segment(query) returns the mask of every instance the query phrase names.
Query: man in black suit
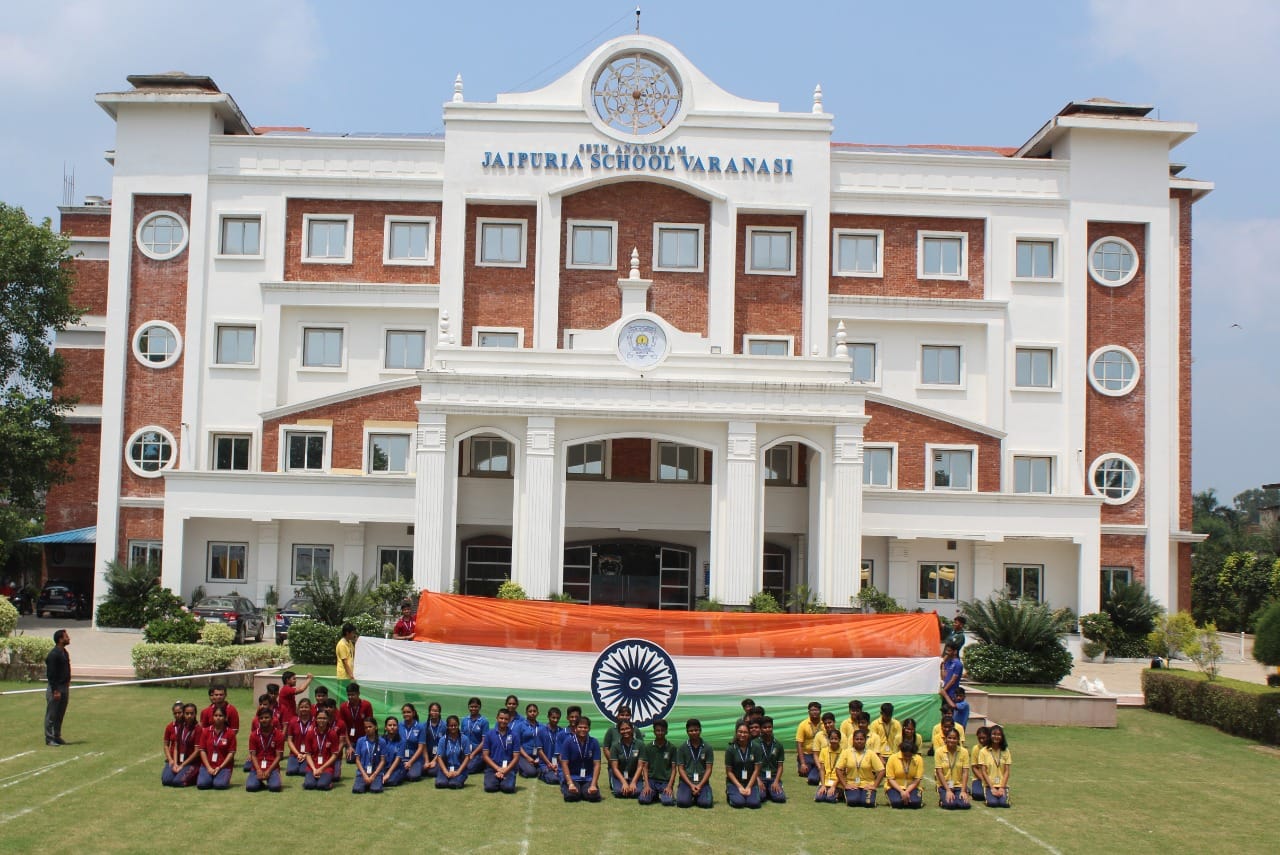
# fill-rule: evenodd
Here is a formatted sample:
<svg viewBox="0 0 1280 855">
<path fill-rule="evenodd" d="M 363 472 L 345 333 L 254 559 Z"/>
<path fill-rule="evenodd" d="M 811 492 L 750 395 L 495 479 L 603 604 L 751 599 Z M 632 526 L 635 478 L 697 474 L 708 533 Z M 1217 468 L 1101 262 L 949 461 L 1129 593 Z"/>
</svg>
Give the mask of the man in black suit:
<svg viewBox="0 0 1280 855">
<path fill-rule="evenodd" d="M 46 745 L 57 747 L 65 744 L 61 734 L 62 723 L 66 712 L 68 702 L 71 676 L 70 662 L 67 647 L 70 643 L 69 633 L 64 629 L 60 629 L 54 635 L 55 647 L 51 650 L 46 659 L 47 684 L 46 695 L 47 705 L 44 725 Z"/>
</svg>

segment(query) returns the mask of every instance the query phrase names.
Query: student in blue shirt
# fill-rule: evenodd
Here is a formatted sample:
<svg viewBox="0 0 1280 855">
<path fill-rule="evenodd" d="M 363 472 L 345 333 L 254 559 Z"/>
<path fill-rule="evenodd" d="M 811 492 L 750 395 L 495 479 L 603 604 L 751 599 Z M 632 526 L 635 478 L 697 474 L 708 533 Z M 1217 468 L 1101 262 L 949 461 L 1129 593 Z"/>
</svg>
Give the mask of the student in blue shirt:
<svg viewBox="0 0 1280 855">
<path fill-rule="evenodd" d="M 563 798 L 567 802 L 589 801 L 600 802 L 601 796 L 598 786 L 598 780 L 601 764 L 601 751 L 598 741 L 590 735 L 590 720 L 585 716 L 578 716 L 574 735 L 562 743 L 561 756 Z"/>
<path fill-rule="evenodd" d="M 461 728 L 472 744 L 477 749 L 483 745 L 484 739 L 490 728 L 490 724 L 487 718 L 480 713 L 482 703 L 478 697 L 473 697 L 468 700 L 469 717 L 461 723 Z M 469 762 L 467 769 L 468 773 L 476 773 L 481 771 L 485 766 L 478 750 Z"/>
<path fill-rule="evenodd" d="M 567 724 L 555 740 L 555 752 L 554 759 L 557 769 L 557 784 L 563 785 L 564 781 L 561 765 L 561 760 L 565 744 L 576 737 L 576 724 L 581 714 L 581 707 L 576 705 L 569 705 L 566 710 Z"/>
<path fill-rule="evenodd" d="M 352 790 L 353 794 L 362 794 L 366 792 L 379 793 L 383 792 L 383 776 L 387 763 L 387 753 L 385 745 L 378 733 L 375 719 L 369 717 L 364 720 L 364 735 L 357 740 L 354 747 L 354 763 L 356 767 Z"/>
<path fill-rule="evenodd" d="M 424 771 L 424 765 L 427 755 L 425 725 L 419 720 L 416 708 L 413 703 L 405 703 L 402 708 L 403 719 L 399 727 L 399 733 L 403 741 L 398 755 L 401 760 L 401 767 L 404 781 L 415 782 L 422 778 Z"/>
<path fill-rule="evenodd" d="M 559 708 L 554 706 L 548 709 L 548 723 L 542 727 L 539 736 L 539 744 L 538 755 L 541 771 L 540 778 L 545 783 L 559 785 L 560 781 L 560 772 L 557 759 L 558 755 L 557 749 L 559 738 L 564 731 L 559 725 L 561 714 Z"/>
<path fill-rule="evenodd" d="M 954 691 L 954 705 L 952 712 L 954 723 L 963 730 L 967 730 L 967 726 L 971 712 L 969 704 L 966 699 L 966 689 L 962 686 L 957 686 Z"/>
<path fill-rule="evenodd" d="M 437 752 L 435 764 L 436 788 L 461 789 L 465 784 L 471 759 L 479 753 L 461 729 L 458 717 L 451 714 L 446 720 L 446 733 L 437 745 Z"/>
<path fill-rule="evenodd" d="M 517 762 L 519 755 L 518 743 L 510 728 L 510 712 L 504 707 L 496 715 L 497 727 L 486 734 L 481 755 L 485 767 L 483 788 L 485 792 L 502 792 L 510 794 L 515 792 Z"/>
<path fill-rule="evenodd" d="M 540 777 L 543 766 L 540 751 L 544 726 L 537 721 L 539 709 L 536 704 L 531 703 L 526 706 L 525 718 L 514 722 L 511 727 L 518 743 L 518 753 L 517 766 L 520 776 L 528 778 Z"/>
<path fill-rule="evenodd" d="M 446 731 L 446 720 L 443 716 L 441 705 L 435 701 L 428 705 L 428 717 L 424 723 L 424 739 L 426 747 L 424 766 L 424 775 L 435 773 L 434 759 L 437 753 L 437 744 L 444 738 Z"/>
<path fill-rule="evenodd" d="M 387 763 L 383 776 L 385 787 L 397 786 L 405 780 L 406 772 L 406 743 L 400 731 L 399 722 L 394 716 L 386 717 L 384 724 L 383 744 L 386 751 Z M 410 755 L 413 749 L 409 749 Z"/>
</svg>

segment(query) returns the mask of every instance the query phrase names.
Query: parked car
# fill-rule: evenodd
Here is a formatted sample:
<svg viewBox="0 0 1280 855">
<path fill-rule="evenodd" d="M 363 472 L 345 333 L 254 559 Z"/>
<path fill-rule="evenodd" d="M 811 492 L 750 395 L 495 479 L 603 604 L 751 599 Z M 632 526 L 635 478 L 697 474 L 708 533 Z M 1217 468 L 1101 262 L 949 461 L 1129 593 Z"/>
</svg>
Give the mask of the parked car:
<svg viewBox="0 0 1280 855">
<path fill-rule="evenodd" d="M 285 604 L 276 615 L 275 622 L 275 639 L 277 644 L 284 644 L 287 639 L 288 629 L 294 618 L 307 616 L 310 602 L 306 597 L 294 597 Z"/>
<path fill-rule="evenodd" d="M 198 602 L 192 610 L 193 614 L 207 622 L 224 623 L 234 631 L 236 643 L 243 643 L 250 637 L 259 642 L 263 639 L 265 628 L 265 617 L 247 598 L 229 593 L 228 595 L 206 597 Z"/>
<path fill-rule="evenodd" d="M 92 613 L 89 596 L 78 583 L 65 580 L 49 580 L 42 589 L 35 604 L 35 613 L 37 617 L 56 614 L 65 615 L 80 620 L 89 618 Z"/>
</svg>

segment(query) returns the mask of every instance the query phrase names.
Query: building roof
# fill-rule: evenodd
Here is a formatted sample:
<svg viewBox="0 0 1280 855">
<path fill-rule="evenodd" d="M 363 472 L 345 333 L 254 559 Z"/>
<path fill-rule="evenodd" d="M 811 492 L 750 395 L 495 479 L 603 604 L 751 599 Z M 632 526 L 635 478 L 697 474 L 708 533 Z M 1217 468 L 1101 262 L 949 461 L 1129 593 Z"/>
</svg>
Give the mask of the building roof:
<svg viewBox="0 0 1280 855">
<path fill-rule="evenodd" d="M 96 544 L 96 526 L 86 527 L 24 538 L 19 542 L 38 544 Z"/>
<path fill-rule="evenodd" d="M 966 156 L 1012 157 L 1017 151 L 1017 147 L 982 146 L 938 144 L 908 144 L 902 145 L 832 142 L 832 148 L 847 151 L 861 151 L 894 154 L 928 154 Z"/>
</svg>

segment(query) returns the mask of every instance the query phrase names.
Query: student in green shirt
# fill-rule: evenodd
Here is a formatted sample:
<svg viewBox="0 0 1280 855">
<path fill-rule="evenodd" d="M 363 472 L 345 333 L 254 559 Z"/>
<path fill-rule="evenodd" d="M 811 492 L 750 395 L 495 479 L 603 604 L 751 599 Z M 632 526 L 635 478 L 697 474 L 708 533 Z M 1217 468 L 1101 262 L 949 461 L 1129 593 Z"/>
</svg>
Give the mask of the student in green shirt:
<svg viewBox="0 0 1280 855">
<path fill-rule="evenodd" d="M 675 767 L 680 780 L 676 794 L 676 805 L 683 808 L 692 807 L 695 803 L 702 808 L 711 808 L 713 804 L 712 791 L 709 784 L 714 761 L 714 756 L 712 751 L 701 738 L 702 727 L 699 719 L 691 718 L 686 721 L 687 742 L 677 750 Z"/>
<path fill-rule="evenodd" d="M 631 723 L 632 715 L 631 709 L 628 705 L 624 704 L 618 707 L 615 713 L 616 723 L 608 728 L 601 743 L 604 761 L 607 765 L 611 758 L 611 753 L 618 742 L 620 737 L 619 729 L 623 722 Z M 633 725 L 633 738 L 642 746 L 645 741 L 644 733 Z"/>
<path fill-rule="evenodd" d="M 765 716 L 760 720 L 761 734 L 756 744 L 760 747 L 762 760 L 760 770 L 759 785 L 762 802 L 786 803 L 786 795 L 783 787 L 782 774 L 784 768 L 785 752 L 783 745 L 774 739 L 774 723 L 772 717 Z"/>
<path fill-rule="evenodd" d="M 740 722 L 736 727 L 734 742 L 725 750 L 726 798 L 731 807 L 758 809 L 761 805 L 761 796 L 758 784 L 761 766 L 763 761 L 762 750 L 757 742 L 751 742 L 749 725 Z"/>
<path fill-rule="evenodd" d="M 610 754 L 608 763 L 611 788 L 614 796 L 618 798 L 636 798 L 639 792 L 641 752 L 644 744 L 636 740 L 633 726 L 629 720 L 619 720 L 617 727 L 619 735 Z"/>
<path fill-rule="evenodd" d="M 663 719 L 657 719 L 652 725 L 654 736 L 653 742 L 642 746 L 640 769 L 642 784 L 638 800 L 641 805 L 650 805 L 656 800 L 665 806 L 675 805 L 675 781 L 673 770 L 676 752 L 675 746 L 667 741 L 668 723 Z"/>
</svg>

